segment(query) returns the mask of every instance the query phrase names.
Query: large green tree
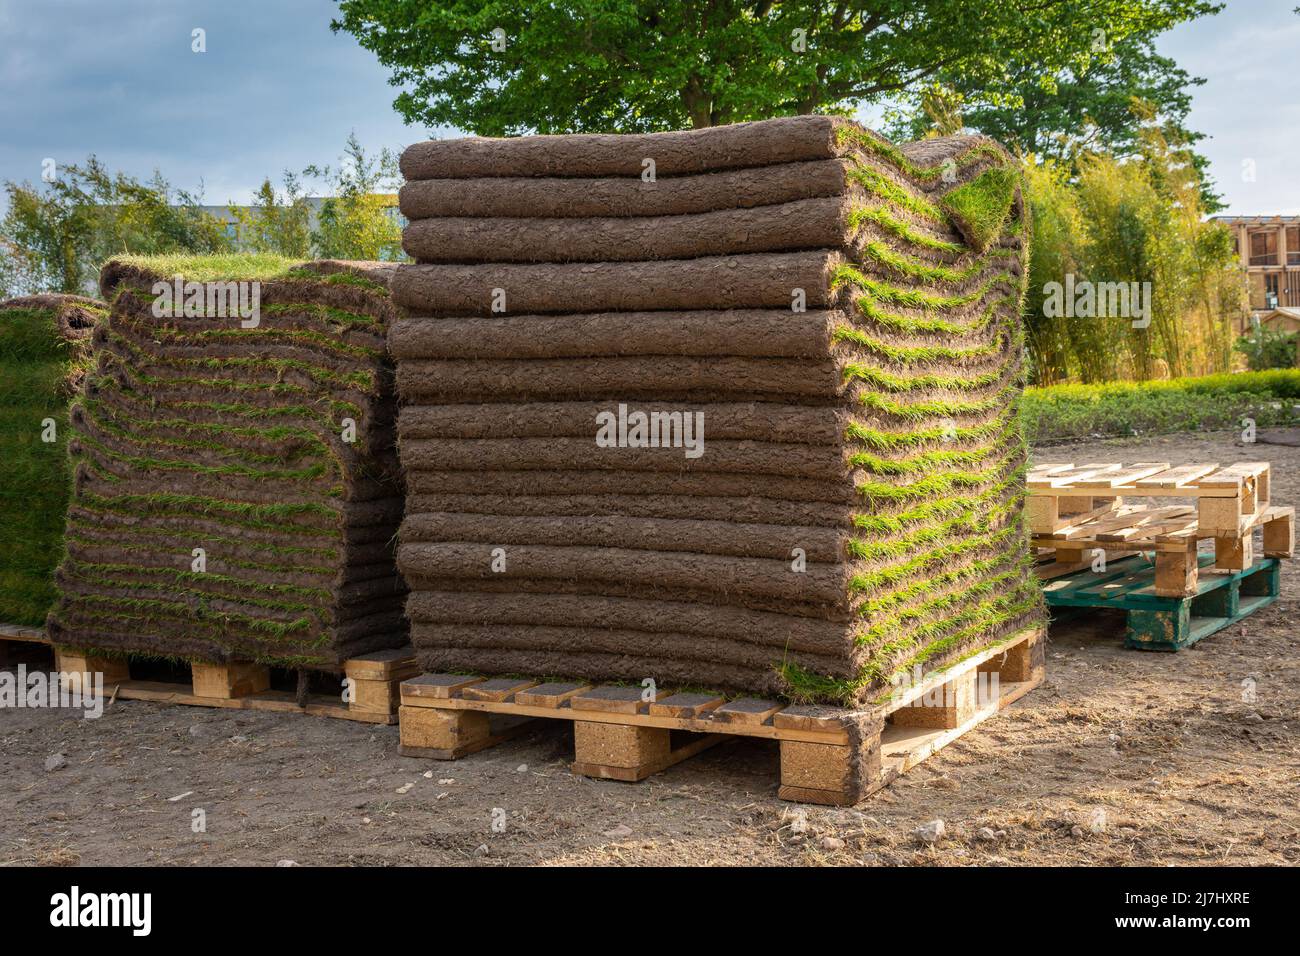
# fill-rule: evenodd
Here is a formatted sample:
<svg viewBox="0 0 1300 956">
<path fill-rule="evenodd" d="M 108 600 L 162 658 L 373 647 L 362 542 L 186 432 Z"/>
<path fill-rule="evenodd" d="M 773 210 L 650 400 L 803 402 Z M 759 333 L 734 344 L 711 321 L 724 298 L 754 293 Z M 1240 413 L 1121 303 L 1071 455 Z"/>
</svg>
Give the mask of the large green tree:
<svg viewBox="0 0 1300 956">
<path fill-rule="evenodd" d="M 1055 73 L 1045 73 L 1038 63 L 1024 60 L 1006 64 L 1007 82 L 992 90 L 973 82 L 960 71 L 944 71 L 923 89 L 910 93 L 889 130 L 896 138 L 913 139 L 931 132 L 941 134 L 968 127 L 989 135 L 1018 152 L 1065 163 L 1077 173 L 1080 157 L 1099 152 L 1122 158 L 1140 156 L 1144 132 L 1157 126 L 1168 143 L 1196 168 L 1201 180 L 1201 203 L 1209 213 L 1222 209 L 1208 179 L 1208 161 L 1194 149 L 1204 136 L 1186 126 L 1194 89 L 1206 80 L 1189 75 L 1175 61 L 1156 52 L 1152 35 L 1133 35 L 1114 43 L 1103 31 L 1095 34 L 1091 58 Z"/>
<path fill-rule="evenodd" d="M 409 122 L 452 126 L 481 135 L 599 130 L 631 132 L 707 126 L 779 115 L 838 110 L 907 93 L 942 75 L 956 75 L 986 91 L 1013 90 L 1016 64 L 1034 64 L 1045 76 L 1084 67 L 1095 54 L 1097 30 L 1114 43 L 1152 34 L 1219 8 L 1212 0 L 875 0 L 852 2 L 697 0 L 652 3 L 635 0 L 341 0 L 333 28 L 350 33 L 392 71 L 391 82 L 404 88 L 393 104 Z"/>
<path fill-rule="evenodd" d="M 1189 146 L 1204 137 L 1185 127 L 1193 89 L 1206 81 L 1190 75 L 1171 59 L 1156 53 L 1151 36 L 1133 36 L 1111 46 L 1103 46 L 1087 64 L 1045 75 L 1039 64 L 1024 62 L 1008 66 L 1009 86 L 995 96 L 958 73 L 945 74 L 941 82 L 960 97 L 964 123 L 1020 151 L 1058 160 L 1071 159 L 1079 152 L 1104 150 L 1122 158 L 1140 153 L 1141 126 L 1134 114 L 1134 100 L 1144 103 L 1169 134 Z"/>
</svg>

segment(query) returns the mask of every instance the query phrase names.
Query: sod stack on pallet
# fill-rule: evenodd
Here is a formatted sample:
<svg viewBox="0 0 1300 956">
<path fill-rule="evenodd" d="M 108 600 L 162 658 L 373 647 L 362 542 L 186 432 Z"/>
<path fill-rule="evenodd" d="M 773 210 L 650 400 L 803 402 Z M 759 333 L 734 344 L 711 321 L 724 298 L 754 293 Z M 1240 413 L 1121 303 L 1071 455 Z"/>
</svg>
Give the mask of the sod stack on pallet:
<svg viewBox="0 0 1300 956">
<path fill-rule="evenodd" d="M 402 156 L 406 251 L 418 261 L 394 275 L 393 300 L 407 311 L 389 334 L 402 402 L 398 437 L 409 497 L 399 551 L 417 657 L 426 671 L 522 674 L 710 688 L 858 706 L 879 698 L 897 677 L 939 668 L 1040 627 L 1044 617 L 1021 516 L 1026 449 L 1017 424 L 1026 225 L 1014 161 L 987 138 L 951 137 L 897 147 L 853 123 L 825 117 L 798 117 L 681 133 L 476 138 L 415 144 Z M 648 448 L 640 418 L 651 415 L 657 446 Z"/>
<path fill-rule="evenodd" d="M 214 663 L 238 661 L 302 668 L 333 669 L 357 654 L 407 643 L 401 607 L 405 591 L 395 570 L 393 548 L 403 502 L 394 449 L 395 400 L 385 338 L 393 313 L 387 288 L 391 265 L 321 262 L 299 265 L 272 256 L 164 260 L 119 258 L 106 264 L 100 284 L 112 314 L 94 330 L 95 367 L 71 413 L 74 492 L 67 520 L 66 555 L 57 573 L 61 597 L 49 620 L 50 638 L 59 646 Z"/>
<path fill-rule="evenodd" d="M 50 294 L 23 297 L 0 302 L 0 624 L 41 627 L 55 599 L 54 572 L 64 549 L 62 543 L 70 482 L 67 455 L 68 405 L 86 370 L 90 333 L 96 319 L 104 314 L 103 303 L 81 296 Z"/>
</svg>

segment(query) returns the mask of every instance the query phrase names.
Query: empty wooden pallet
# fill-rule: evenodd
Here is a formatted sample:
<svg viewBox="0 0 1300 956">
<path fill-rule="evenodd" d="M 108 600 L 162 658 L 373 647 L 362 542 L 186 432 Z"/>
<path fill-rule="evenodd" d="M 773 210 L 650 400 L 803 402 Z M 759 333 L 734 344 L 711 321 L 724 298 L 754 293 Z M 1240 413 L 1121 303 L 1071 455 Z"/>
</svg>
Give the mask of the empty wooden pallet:
<svg viewBox="0 0 1300 956">
<path fill-rule="evenodd" d="M 862 710 L 793 705 L 751 698 L 727 701 L 722 695 L 691 693 L 649 694 L 644 688 L 430 673 L 402 682 L 400 717 L 401 754 L 453 760 L 502 742 L 537 720 L 566 720 L 574 725 L 574 772 L 590 777 L 632 782 L 644 779 L 730 737 L 745 736 L 777 740 L 780 747 L 780 798 L 829 805 L 852 805 L 1036 687 L 1043 679 L 1043 634 L 1037 629 L 1017 634 Z"/>
<path fill-rule="evenodd" d="M 1051 533 L 1034 533 L 1031 543 L 1056 560 L 1053 566 L 1039 567 L 1041 577 L 1054 577 L 1090 566 L 1098 570 L 1117 558 L 1140 552 L 1153 555 L 1156 594 L 1175 598 L 1196 593 L 1199 569 L 1204 563 L 1198 554 L 1198 540 L 1211 536 L 1214 543 L 1213 567 L 1226 571 L 1248 570 L 1255 562 L 1253 533 L 1256 527 L 1262 528 L 1264 557 L 1291 558 L 1294 548 L 1294 509 L 1270 505 L 1258 511 L 1240 527 L 1241 535 L 1204 535 L 1199 527 L 1197 509 L 1184 505 L 1157 507 L 1121 505 L 1101 515 L 1091 511 Z"/>
<path fill-rule="evenodd" d="M 1141 556 L 1129 557 L 1108 566 L 1104 573 L 1085 569 L 1061 575 L 1043 583 L 1048 606 L 1063 608 L 1116 610 L 1126 612 L 1125 646 L 1133 649 L 1176 651 L 1188 646 L 1271 604 L 1278 597 L 1280 584 L 1279 561 L 1267 557 L 1240 571 L 1224 572 L 1211 569 L 1212 555 L 1200 555 L 1200 564 L 1205 573 L 1200 576 L 1191 594 L 1181 597 L 1162 596 L 1156 588 L 1158 569 Z"/>
<path fill-rule="evenodd" d="M 1230 571 L 1246 570 L 1254 565 L 1254 531 L 1262 528 L 1265 557 L 1290 557 L 1294 549 L 1294 508 L 1270 505 L 1271 466 L 1264 462 L 1239 463 L 1225 467 L 1210 463 L 1172 467 L 1163 462 L 1129 464 L 1099 463 L 1077 466 L 1064 463 L 1038 464 L 1029 473 L 1026 514 L 1035 547 L 1052 551 L 1059 567 L 1045 573 L 1054 577 L 1091 563 L 1097 554 L 1106 553 L 1109 559 L 1141 551 L 1154 553 L 1161 596 L 1183 596 L 1194 593 L 1200 560 L 1197 555 L 1197 541 L 1213 539 L 1216 569 Z M 1143 507 L 1125 502 L 1125 495 L 1149 498 L 1167 497 L 1184 500 L 1166 505 Z"/>
<path fill-rule="evenodd" d="M 188 683 L 132 678 L 132 668 L 142 666 L 124 657 L 98 654 L 91 650 L 52 646 L 55 671 L 86 686 L 101 674 L 105 694 L 113 698 L 197 706 L 307 714 L 389 725 L 397 723 L 400 681 L 419 673 L 410 647 L 363 654 L 344 662 L 342 676 L 348 680 L 337 696 L 310 694 L 302 707 L 297 702 L 296 692 L 272 689 L 272 668 L 251 662 L 191 663 Z M 49 639 L 42 629 L 0 625 L 0 652 L 21 645 L 50 645 Z"/>
</svg>

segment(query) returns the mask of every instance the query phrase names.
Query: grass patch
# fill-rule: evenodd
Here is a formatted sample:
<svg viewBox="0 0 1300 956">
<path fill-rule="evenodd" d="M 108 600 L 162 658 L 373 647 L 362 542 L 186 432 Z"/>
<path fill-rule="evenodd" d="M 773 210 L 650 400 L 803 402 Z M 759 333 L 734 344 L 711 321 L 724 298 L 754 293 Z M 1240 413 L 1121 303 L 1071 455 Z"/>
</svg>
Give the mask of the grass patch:
<svg viewBox="0 0 1300 956">
<path fill-rule="evenodd" d="M 240 253 L 236 254 L 130 256 L 115 256 L 105 264 L 115 263 L 168 278 L 179 275 L 189 281 L 247 281 L 283 278 L 302 265 L 302 261 L 267 253 Z M 309 273 L 316 282 L 322 278 Z"/>
<path fill-rule="evenodd" d="M 66 509 L 71 487 L 70 469 L 67 455 L 69 379 L 88 365 L 84 350 L 64 339 L 59 332 L 55 309 L 5 309 L 0 311 L 0 590 L 0 622 L 41 627 L 56 598 L 54 571 L 62 554 Z"/>
<path fill-rule="evenodd" d="M 934 238 L 917 231 L 908 224 L 892 215 L 884 206 L 854 207 L 850 212 L 848 218 L 849 225 L 855 229 L 860 228 L 865 222 L 872 222 L 899 239 L 917 247 L 934 251 L 958 254 L 966 252 L 966 248 L 960 244 Z"/>
<path fill-rule="evenodd" d="M 1010 166 L 990 168 L 973 180 L 947 193 L 940 202 L 971 247 L 981 252 L 993 245 L 1000 235 L 1011 211 L 1019 181 L 1019 172 Z"/>
<path fill-rule="evenodd" d="M 928 182 L 940 178 L 948 164 L 938 163 L 931 166 L 922 166 L 913 162 L 897 147 L 859 127 L 852 125 L 844 125 L 836 128 L 836 138 L 839 145 L 849 144 L 881 157 L 913 177 Z M 985 158 L 993 159 L 1000 165 L 1008 165 L 1009 159 L 1000 149 L 988 143 L 979 143 L 950 159 L 959 169 Z"/>
</svg>

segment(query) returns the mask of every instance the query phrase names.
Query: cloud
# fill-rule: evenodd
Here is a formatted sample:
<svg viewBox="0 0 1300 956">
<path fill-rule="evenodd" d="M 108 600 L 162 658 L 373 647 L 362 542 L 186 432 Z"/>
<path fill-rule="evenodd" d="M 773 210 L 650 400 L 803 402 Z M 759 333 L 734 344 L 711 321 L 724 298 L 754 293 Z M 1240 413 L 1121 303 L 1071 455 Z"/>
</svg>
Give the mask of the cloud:
<svg viewBox="0 0 1300 956">
<path fill-rule="evenodd" d="M 0 0 L 0 76 L 6 95 L 0 98 L 0 127 L 7 131 L 0 146 L 0 179 L 37 181 L 42 158 L 52 156 L 62 165 L 81 161 L 92 151 L 109 167 L 145 178 L 157 167 L 176 186 L 194 190 L 202 181 L 208 201 L 244 200 L 263 178 L 313 163 L 334 163 L 353 128 L 367 149 L 397 147 L 424 137 L 426 132 L 406 127 L 390 106 L 398 91 L 387 84 L 387 72 L 349 36 L 330 33 L 329 22 L 338 10 L 332 0 L 279 0 L 273 3 L 231 3 L 220 0 L 116 0 L 49 0 L 35 5 Z M 192 30 L 205 29 L 207 53 L 191 51 Z"/>
</svg>

